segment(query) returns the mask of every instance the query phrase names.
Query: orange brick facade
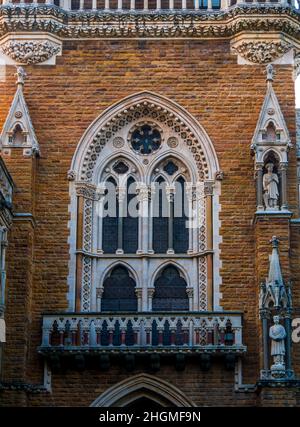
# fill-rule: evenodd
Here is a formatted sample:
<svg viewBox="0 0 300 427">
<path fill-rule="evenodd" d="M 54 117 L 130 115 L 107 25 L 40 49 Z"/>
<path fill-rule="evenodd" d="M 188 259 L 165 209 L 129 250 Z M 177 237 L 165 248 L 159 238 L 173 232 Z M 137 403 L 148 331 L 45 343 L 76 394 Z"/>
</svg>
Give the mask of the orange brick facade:
<svg viewBox="0 0 300 427">
<path fill-rule="evenodd" d="M 258 306 L 259 284 L 268 274 L 271 237 L 276 234 L 280 242 L 279 251 L 283 278 L 293 282 L 294 317 L 300 314 L 300 278 L 299 274 L 300 238 L 299 224 L 291 222 L 290 218 L 277 216 L 256 216 L 256 193 L 253 158 L 250 154 L 250 145 L 266 92 L 265 65 L 239 65 L 228 40 L 170 39 L 63 40 L 63 55 L 56 58 L 56 65 L 37 66 L 27 65 L 25 69 L 27 74 L 24 93 L 41 152 L 40 158 L 24 157 L 21 149 L 12 149 L 11 154 L 2 156 L 15 184 L 14 199 L 15 214 L 27 213 L 24 217 L 16 216 L 8 236 L 7 263 L 6 308 L 5 313 L 7 332 L 3 355 L 2 384 L 19 383 L 40 386 L 43 382 L 44 359 L 36 350 L 41 343 L 42 312 L 63 312 L 68 309 L 69 237 L 70 203 L 68 173 L 79 140 L 93 120 L 105 110 L 126 97 L 140 92 L 147 91 L 169 99 L 188 111 L 204 128 L 213 144 L 224 178 L 221 183 L 220 206 L 220 245 L 221 307 L 225 310 L 242 311 L 244 316 L 243 339 L 248 351 L 242 358 L 242 383 L 254 386 L 258 381 L 262 362 L 261 325 Z M 162 357 L 160 370 L 152 375 L 169 382 L 180 390 L 197 406 L 296 406 L 300 404 L 299 385 L 249 388 L 235 387 L 236 376 L 233 370 L 226 370 L 222 361 L 214 359 L 208 372 L 201 370 L 197 357 L 189 358 L 184 371 L 175 371 L 174 361 Z M 72 367 L 52 372 L 52 391 L 5 387 L 0 393 L 0 406 L 88 406 L 110 387 L 131 376 L 148 371 L 143 361 L 137 361 L 134 373 L 127 373 L 116 355 L 108 372 L 101 371 L 95 362 L 82 371 Z M 296 141 L 294 82 L 292 78 L 293 66 L 275 64 L 276 75 L 273 85 L 294 146 Z M 15 67 L 7 65 L 5 81 L 0 82 L 0 127 L 4 125 L 15 91 Z M 296 150 L 290 150 L 288 157 L 288 205 L 294 220 L 299 217 Z M 296 377 L 300 375 L 300 344 L 293 344 L 293 367 Z"/>
</svg>

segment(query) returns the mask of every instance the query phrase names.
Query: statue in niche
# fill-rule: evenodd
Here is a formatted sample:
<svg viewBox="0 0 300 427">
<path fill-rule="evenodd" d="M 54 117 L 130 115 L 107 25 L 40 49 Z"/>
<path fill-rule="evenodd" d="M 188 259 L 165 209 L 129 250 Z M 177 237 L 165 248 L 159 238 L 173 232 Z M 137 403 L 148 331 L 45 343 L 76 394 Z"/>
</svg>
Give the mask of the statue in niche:
<svg viewBox="0 0 300 427">
<path fill-rule="evenodd" d="M 286 333 L 285 329 L 279 322 L 279 316 L 273 316 L 274 325 L 270 327 L 269 334 L 270 339 L 271 337 L 271 355 L 273 358 L 274 363 L 271 367 L 271 371 L 272 370 L 280 371 L 285 370 L 285 363 L 284 359 L 285 355 L 285 341 Z"/>
<path fill-rule="evenodd" d="M 266 165 L 267 173 L 264 174 L 263 179 L 263 196 L 266 210 L 274 210 L 278 209 L 279 190 L 278 189 L 279 179 L 276 173 L 273 172 L 274 167 L 273 163 L 269 163 Z"/>
</svg>

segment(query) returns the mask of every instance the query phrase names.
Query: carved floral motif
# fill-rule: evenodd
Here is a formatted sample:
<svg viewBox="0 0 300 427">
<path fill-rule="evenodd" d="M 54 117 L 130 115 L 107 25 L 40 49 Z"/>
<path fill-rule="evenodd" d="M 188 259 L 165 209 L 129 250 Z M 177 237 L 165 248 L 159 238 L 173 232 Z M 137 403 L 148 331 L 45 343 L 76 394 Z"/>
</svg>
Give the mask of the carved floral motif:
<svg viewBox="0 0 300 427">
<path fill-rule="evenodd" d="M 60 46 L 48 41 L 24 41 L 10 40 L 3 44 L 0 48 L 3 53 L 18 63 L 27 64 L 35 64 L 43 62 L 56 55 L 60 52 Z"/>
<path fill-rule="evenodd" d="M 245 59 L 251 62 L 258 64 L 266 64 L 272 62 L 282 56 L 292 48 L 292 45 L 281 41 L 274 41 L 270 42 L 262 41 L 257 42 L 249 41 L 251 42 L 245 41 L 237 46 L 233 46 L 233 51 L 240 55 Z"/>
</svg>

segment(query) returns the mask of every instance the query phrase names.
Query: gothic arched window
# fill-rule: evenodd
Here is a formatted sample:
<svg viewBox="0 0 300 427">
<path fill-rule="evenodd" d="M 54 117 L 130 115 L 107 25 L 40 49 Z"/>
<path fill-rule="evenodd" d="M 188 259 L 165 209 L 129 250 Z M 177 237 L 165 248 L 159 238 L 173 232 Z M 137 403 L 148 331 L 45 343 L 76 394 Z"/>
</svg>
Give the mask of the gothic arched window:
<svg viewBox="0 0 300 427">
<path fill-rule="evenodd" d="M 152 211 L 153 219 L 153 249 L 155 253 L 166 253 L 168 249 L 168 239 L 169 233 L 168 226 L 169 222 L 168 215 L 168 202 L 166 192 L 166 184 L 165 180 L 160 176 L 155 183 L 155 192 L 153 202 L 153 207 Z"/>
<path fill-rule="evenodd" d="M 189 303 L 187 294 L 186 290 L 187 284 L 184 278 L 180 274 L 177 268 L 172 265 L 168 265 L 170 266 L 165 267 L 160 275 L 156 280 L 154 284 L 155 289 L 152 306 L 153 311 L 185 311 L 189 309 Z"/>
<path fill-rule="evenodd" d="M 115 253 L 118 248 L 118 228 L 119 212 L 119 208 L 117 200 L 117 184 L 114 178 L 109 177 L 106 183 L 106 188 L 105 192 L 106 196 L 109 194 L 106 201 L 104 206 L 105 214 L 103 217 L 102 238 L 102 246 L 104 253 Z"/>
<path fill-rule="evenodd" d="M 186 212 L 188 206 L 185 188 L 185 181 L 183 177 L 179 177 L 175 183 L 175 189 L 173 222 L 173 248 L 175 253 L 184 253 L 188 252 L 189 242 L 188 215 L 187 217 Z"/>
<path fill-rule="evenodd" d="M 126 213 L 123 220 L 123 247 L 124 253 L 136 253 L 138 246 L 138 226 L 137 205 L 135 204 L 133 199 L 136 197 L 136 184 L 135 180 L 130 176 L 127 182 Z"/>
<path fill-rule="evenodd" d="M 123 266 L 116 266 L 111 272 L 111 274 L 104 280 L 103 287 L 104 289 L 102 299 L 101 307 L 102 311 L 137 311 L 137 300 L 135 292 L 135 288 L 136 284 L 134 279 L 130 275 L 127 269 Z"/>
</svg>

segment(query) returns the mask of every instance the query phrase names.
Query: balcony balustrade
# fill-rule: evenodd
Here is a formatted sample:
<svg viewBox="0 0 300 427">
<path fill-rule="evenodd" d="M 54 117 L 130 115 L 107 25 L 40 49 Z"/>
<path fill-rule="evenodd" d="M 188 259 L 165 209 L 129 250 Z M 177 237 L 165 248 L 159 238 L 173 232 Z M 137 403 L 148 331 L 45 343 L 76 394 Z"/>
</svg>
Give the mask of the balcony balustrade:
<svg viewBox="0 0 300 427">
<path fill-rule="evenodd" d="M 197 312 L 163 313 L 146 312 L 142 313 L 103 313 L 99 314 L 89 313 L 71 313 L 43 315 L 43 331 L 42 344 L 39 348 L 39 352 L 43 354 L 58 352 L 77 353 L 85 352 L 97 353 L 122 351 L 143 353 L 144 352 L 176 352 L 217 353 L 244 353 L 246 349 L 242 342 L 242 314 L 238 312 L 221 312 L 217 313 Z"/>
<path fill-rule="evenodd" d="M 253 0 L 241 1 L 243 0 L 36 0 L 32 1 L 8 0 L 1 0 L 0 4 L 7 5 L 15 5 L 19 4 L 25 6 L 30 4 L 35 5 L 55 5 L 65 10 L 78 11 L 88 10 L 110 12 L 131 12 L 135 11 L 146 12 L 153 12 L 164 11 L 175 12 L 194 11 L 194 12 L 206 10 L 210 12 L 227 9 L 232 6 L 237 5 L 275 5 L 290 6 L 298 9 L 298 4 L 297 0 L 283 0 L 263 1 L 257 2 Z"/>
</svg>

